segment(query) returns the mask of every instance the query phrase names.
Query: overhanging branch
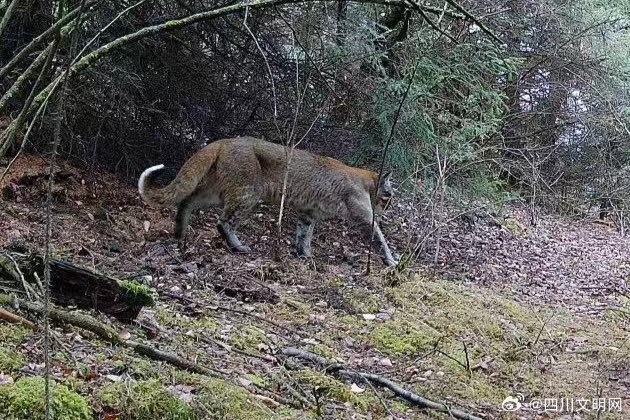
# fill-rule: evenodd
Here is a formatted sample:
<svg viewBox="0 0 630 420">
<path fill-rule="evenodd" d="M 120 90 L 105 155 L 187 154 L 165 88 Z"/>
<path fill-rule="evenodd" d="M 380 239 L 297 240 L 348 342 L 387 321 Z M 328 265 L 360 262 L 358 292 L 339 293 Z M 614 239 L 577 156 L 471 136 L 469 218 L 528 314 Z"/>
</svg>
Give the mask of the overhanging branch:
<svg viewBox="0 0 630 420">
<path fill-rule="evenodd" d="M 19 62 L 38 47 L 41 44 L 48 39 L 64 26 L 69 23 L 77 17 L 80 7 L 77 7 L 64 16 L 35 38 L 21 50 L 4 66 L 0 70 L 0 78 L 4 76 Z M 94 0 L 86 2 L 85 8 L 90 8 L 98 2 Z"/>
<path fill-rule="evenodd" d="M 181 29 L 193 24 L 236 13 L 247 9 L 262 9 L 279 5 L 311 3 L 331 0 L 249 0 L 207 11 L 196 13 L 182 18 L 170 20 L 161 24 L 145 27 L 137 31 L 118 38 L 100 47 L 81 58 L 64 72 L 48 84 L 35 98 L 29 106 L 25 116 L 30 117 L 41 105 L 44 101 L 51 97 L 54 92 L 59 86 L 61 80 L 67 79 L 87 68 L 101 58 L 122 47 L 152 35 Z M 391 6 L 409 6 L 408 0 L 350 0 L 356 3 L 380 4 Z M 469 18 L 477 22 L 470 13 L 461 14 L 446 12 L 442 9 L 420 6 L 427 12 L 435 14 L 445 14 L 454 18 Z M 8 130 L 18 130 L 21 128 L 12 123 Z M 6 145 L 0 144 L 0 149 L 7 150 Z"/>
</svg>

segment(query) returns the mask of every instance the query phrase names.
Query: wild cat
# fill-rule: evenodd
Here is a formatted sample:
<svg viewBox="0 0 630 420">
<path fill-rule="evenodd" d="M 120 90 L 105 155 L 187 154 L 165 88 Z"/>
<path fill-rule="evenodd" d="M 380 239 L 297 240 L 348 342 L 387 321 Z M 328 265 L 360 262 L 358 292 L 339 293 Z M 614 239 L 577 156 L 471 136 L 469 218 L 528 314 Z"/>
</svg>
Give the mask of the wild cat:
<svg viewBox="0 0 630 420">
<path fill-rule="evenodd" d="M 237 227 L 259 202 L 280 203 L 287 170 L 285 197 L 285 204 L 297 210 L 299 219 L 296 231 L 295 243 L 298 255 L 311 257 L 311 244 L 315 222 L 333 217 L 340 217 L 359 224 L 369 243 L 373 233 L 378 242 L 383 260 L 390 267 L 397 263 L 377 223 L 372 228 L 374 208 L 378 213 L 393 196 L 390 172 L 380 178 L 376 172 L 349 166 L 335 159 L 296 149 L 291 150 L 287 147 L 251 137 L 239 137 L 215 141 L 194 154 L 182 167 L 173 181 L 164 187 L 157 187 L 153 181 L 155 174 L 164 169 L 164 165 L 151 166 L 141 174 L 138 184 L 139 193 L 145 202 L 157 206 L 177 206 L 175 233 L 177 240 L 182 243 L 192 210 L 213 206 L 223 208 L 217 228 L 219 232 L 233 252 L 250 252 L 249 248 L 241 243 L 236 234 Z"/>
</svg>

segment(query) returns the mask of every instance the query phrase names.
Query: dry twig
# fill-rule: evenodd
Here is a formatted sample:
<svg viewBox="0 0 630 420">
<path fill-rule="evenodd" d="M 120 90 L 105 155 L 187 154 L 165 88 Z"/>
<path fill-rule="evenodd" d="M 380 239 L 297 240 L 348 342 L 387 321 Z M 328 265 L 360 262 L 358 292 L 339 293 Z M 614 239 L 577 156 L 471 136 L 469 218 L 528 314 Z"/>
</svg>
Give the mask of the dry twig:
<svg viewBox="0 0 630 420">
<path fill-rule="evenodd" d="M 290 357 L 294 357 L 324 367 L 327 373 L 335 373 L 341 376 L 345 376 L 359 378 L 387 388 L 393 392 L 399 397 L 417 406 L 441 412 L 447 413 L 453 417 L 458 419 L 471 420 L 481 420 L 481 418 L 461 410 L 452 408 L 444 403 L 440 403 L 427 399 L 404 388 L 399 384 L 385 377 L 371 373 L 362 372 L 345 369 L 342 365 L 310 352 L 291 347 L 287 347 L 280 350 L 280 354 Z"/>
<path fill-rule="evenodd" d="M 200 365 L 185 359 L 173 353 L 160 350 L 146 344 L 130 340 L 123 340 L 118 333 L 113 327 L 98 320 L 91 316 L 75 312 L 68 312 L 58 308 L 54 305 L 50 304 L 49 311 L 49 316 L 50 320 L 75 326 L 91 332 L 95 334 L 100 338 L 113 344 L 123 345 L 132 349 L 137 353 L 148 357 L 155 360 L 164 361 L 172 365 L 189 371 L 195 373 L 216 377 L 222 377 L 219 371 Z M 41 315 L 45 313 L 44 304 L 31 302 L 9 296 L 5 294 L 0 294 L 0 304 L 14 304 L 30 312 L 36 313 Z"/>
</svg>

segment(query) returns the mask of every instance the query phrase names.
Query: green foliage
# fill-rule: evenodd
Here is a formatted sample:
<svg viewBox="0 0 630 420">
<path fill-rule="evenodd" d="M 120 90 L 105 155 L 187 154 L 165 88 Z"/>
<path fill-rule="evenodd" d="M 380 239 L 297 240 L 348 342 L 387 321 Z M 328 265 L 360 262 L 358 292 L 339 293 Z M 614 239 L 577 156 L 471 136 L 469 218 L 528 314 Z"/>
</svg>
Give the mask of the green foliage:
<svg viewBox="0 0 630 420">
<path fill-rule="evenodd" d="M 307 384 L 318 392 L 332 399 L 343 402 L 350 402 L 353 398 L 353 394 L 347 385 L 326 374 L 310 368 L 305 368 L 295 373 L 295 379 L 304 384 Z"/>
<path fill-rule="evenodd" d="M 109 409 L 119 412 L 122 418 L 130 420 L 148 420 L 152 419 L 175 420 L 219 419 L 224 420 L 238 420 L 242 419 L 259 420 L 277 418 L 272 411 L 260 404 L 253 395 L 243 388 L 221 379 L 210 378 L 176 370 L 168 377 L 180 384 L 190 387 L 190 400 L 185 402 L 176 396 L 177 391 L 172 392 L 165 388 L 158 379 L 154 379 L 107 384 L 97 392 L 96 398 L 99 403 Z M 256 383 L 264 383 L 264 378 L 253 376 L 249 378 Z"/>
<path fill-rule="evenodd" d="M 400 178 L 424 168 L 423 178 L 437 177 L 437 156 L 447 161 L 448 185 L 463 185 L 469 178 L 478 183 L 483 177 L 490 179 L 484 157 L 495 153 L 500 144 L 491 141 L 502 128 L 507 111 L 506 98 L 503 91 L 507 82 L 514 80 L 523 61 L 517 58 L 507 57 L 493 46 L 461 43 L 449 46 L 447 50 L 438 48 L 430 32 L 421 30 L 404 43 L 404 55 L 398 64 L 399 72 L 389 76 L 387 72 L 374 80 L 375 88 L 372 94 L 372 114 L 377 128 L 363 144 L 359 152 L 363 157 L 380 158 L 405 91 L 411 82 L 409 93 L 403 105 L 387 155 L 388 164 L 396 170 Z M 482 194 L 496 195 L 503 186 L 496 181 L 492 186 L 473 190 L 461 188 L 471 195 Z"/>
<path fill-rule="evenodd" d="M 147 380 L 145 381 L 134 381 L 110 384 L 99 390 L 97 397 L 101 404 L 119 411 L 125 419 L 134 420 L 151 420 L 155 419 L 172 420 L 195 419 L 192 409 L 164 388 L 158 380 Z"/>
<path fill-rule="evenodd" d="M 314 394 L 337 401 L 351 404 L 356 409 L 367 411 L 378 418 L 384 415 L 382 403 L 375 394 L 369 391 L 370 387 L 368 385 L 366 392 L 360 393 L 352 392 L 351 385 L 340 381 L 329 374 L 310 368 L 306 368 L 296 372 L 293 376 L 301 385 L 302 389 L 310 389 Z"/>
<path fill-rule="evenodd" d="M 5 373 L 17 370 L 23 366 L 24 362 L 24 356 L 16 349 L 28 335 L 32 334 L 33 331 L 22 325 L 10 324 L 0 324 L 0 371 Z"/>
<path fill-rule="evenodd" d="M 511 193 L 505 181 L 501 179 L 495 174 L 482 168 L 477 171 L 470 173 L 469 177 L 461 180 L 461 184 L 449 189 L 452 193 L 460 194 L 464 193 L 473 197 L 482 197 L 487 199 L 491 202 L 500 204 L 516 197 L 516 193 Z"/>
<path fill-rule="evenodd" d="M 40 377 L 22 377 L 13 384 L 0 385 L 0 411 L 3 420 L 40 420 L 45 418 L 44 378 Z M 51 380 L 52 404 L 52 414 L 54 419 L 75 420 L 87 420 L 92 419 L 92 411 L 85 398 L 64 386 Z"/>
</svg>

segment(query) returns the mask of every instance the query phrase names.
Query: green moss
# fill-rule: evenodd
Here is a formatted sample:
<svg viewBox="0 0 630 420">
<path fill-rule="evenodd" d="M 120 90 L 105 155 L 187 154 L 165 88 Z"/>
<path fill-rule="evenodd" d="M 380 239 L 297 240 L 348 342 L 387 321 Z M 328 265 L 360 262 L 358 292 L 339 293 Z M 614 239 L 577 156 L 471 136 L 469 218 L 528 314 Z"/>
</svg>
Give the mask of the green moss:
<svg viewBox="0 0 630 420">
<path fill-rule="evenodd" d="M 533 315 L 531 310 L 493 293 L 482 292 L 476 288 L 446 281 L 428 281 L 418 279 L 407 282 L 404 288 L 385 288 L 385 296 L 399 308 L 405 308 L 404 315 L 397 313 L 393 319 L 374 328 L 368 339 L 378 348 L 393 354 L 410 354 L 418 348 L 429 351 L 440 336 L 438 348 L 441 352 L 424 360 L 422 370 L 442 373 L 439 380 L 425 382 L 429 388 L 422 391 L 440 394 L 446 392 L 461 398 L 488 402 L 494 404 L 501 401 L 510 391 L 515 382 L 511 379 L 515 376 L 523 391 L 531 392 L 540 388 L 540 372 L 536 369 L 531 352 L 523 351 L 522 344 L 533 340 L 540 329 L 539 319 L 549 318 L 545 314 Z M 463 349 L 463 341 L 468 342 L 468 363 L 473 366 L 491 355 L 491 366 L 471 372 L 466 368 L 467 356 Z M 404 316 L 404 324 L 396 320 Z"/>
<path fill-rule="evenodd" d="M 479 334 L 503 347 L 513 346 L 515 341 L 522 341 L 524 333 L 536 332 L 540 327 L 531 311 L 512 301 L 493 294 L 474 294 L 469 290 L 448 282 L 439 281 L 435 282 L 414 282 L 414 287 L 403 290 L 399 288 L 386 288 L 386 295 L 397 302 L 398 306 L 403 306 L 409 310 L 413 318 L 426 321 L 442 334 L 462 338 L 471 333 Z"/>
<path fill-rule="evenodd" d="M 523 234 L 527 230 L 525 226 L 516 219 L 512 218 L 505 218 L 502 223 L 503 227 L 511 233 L 515 235 L 519 235 Z"/>
<path fill-rule="evenodd" d="M 519 382 L 522 389 L 526 389 L 531 394 L 539 395 L 544 393 L 542 387 L 543 384 L 542 377 L 537 367 L 529 363 L 507 363 L 501 366 L 501 373 L 506 381 L 505 383 L 514 383 L 515 380 Z M 554 392 L 557 396 L 561 390 L 560 387 L 553 386 Z M 576 365 L 583 361 L 575 359 Z M 563 396 L 570 397 L 571 392 L 568 392 L 567 395 L 561 395 Z"/>
<path fill-rule="evenodd" d="M 392 320 L 377 325 L 370 331 L 368 339 L 373 345 L 380 350 L 392 354 L 406 354 L 410 355 L 424 352 L 432 348 L 439 336 L 431 329 L 412 324 L 406 321 L 398 321 Z"/>
<path fill-rule="evenodd" d="M 210 334 L 215 331 L 219 330 L 221 326 L 213 316 L 206 316 L 198 318 L 190 317 L 172 312 L 172 311 L 167 308 L 158 306 L 156 310 L 155 319 L 161 324 L 168 327 L 174 327 L 183 329 L 196 330 L 202 331 L 205 334 Z"/>
<path fill-rule="evenodd" d="M 133 305 L 142 306 L 153 306 L 155 302 L 154 301 L 153 292 L 151 288 L 143 284 L 133 280 L 119 280 L 118 283 L 123 290 L 127 300 Z"/>
<path fill-rule="evenodd" d="M 185 315 L 173 311 L 169 308 L 162 307 L 158 306 L 155 315 L 155 319 L 162 325 L 167 327 L 176 328 L 186 328 L 190 327 L 194 323 L 194 319 Z"/>
<path fill-rule="evenodd" d="M 269 385 L 268 380 L 264 377 L 260 375 L 256 374 L 247 374 L 243 376 L 254 384 L 261 387 L 268 387 Z"/>
<path fill-rule="evenodd" d="M 238 420 L 242 419 L 253 420 L 288 418 L 303 418 L 293 412 L 289 408 L 281 407 L 274 411 L 266 407 L 252 394 L 244 388 L 225 380 L 190 373 L 178 369 L 174 369 L 168 379 L 169 383 L 176 383 L 186 385 L 192 388 L 193 399 L 190 405 L 198 419 L 215 419 Z M 268 386 L 267 379 L 259 375 L 246 375 L 246 377 L 254 383 L 263 386 Z M 289 411 L 293 414 L 286 417 L 281 417 L 279 413 Z"/>
<path fill-rule="evenodd" d="M 271 312 L 275 317 L 293 323 L 303 323 L 308 322 L 311 311 L 311 306 L 307 303 L 299 301 L 285 299 L 280 304 L 274 305 L 264 305 L 265 312 Z"/>
<path fill-rule="evenodd" d="M 324 357 L 329 359 L 333 359 L 337 357 L 336 352 L 330 347 L 322 343 L 318 343 L 314 344 L 306 344 L 306 350 Z M 320 338 L 321 334 L 326 334 L 323 332 L 316 335 Z"/>
<path fill-rule="evenodd" d="M 394 400 L 389 403 L 392 409 L 402 412 L 403 412 L 409 409 L 409 405 L 405 402 L 400 400 Z"/>
<path fill-rule="evenodd" d="M 266 342 L 266 336 L 264 331 L 256 327 L 247 324 L 246 326 L 239 328 L 233 330 L 227 341 L 235 347 L 241 350 L 257 350 L 257 345 Z"/>
<path fill-rule="evenodd" d="M 20 353 L 14 350 L 4 346 L 0 346 L 0 373 L 7 372 L 16 371 L 24 365 L 24 356 Z"/>
<path fill-rule="evenodd" d="M 255 420 L 274 419 L 278 417 L 273 411 L 266 407 L 256 399 L 253 395 L 243 388 L 239 387 L 221 379 L 207 378 L 201 378 L 196 376 L 196 399 L 192 402 L 199 414 L 199 418 L 207 419 L 242 420 L 240 419 Z M 290 418 L 299 418 L 292 415 Z"/>
<path fill-rule="evenodd" d="M 382 295 L 373 293 L 361 288 L 344 289 L 344 296 L 352 306 L 356 313 L 376 313 L 381 309 L 384 302 Z"/>
<path fill-rule="evenodd" d="M 32 335 L 32 330 L 22 325 L 14 324 L 6 324 L 2 323 L 4 324 L 0 324 L 0 343 L 8 345 L 18 345 L 28 336 Z"/>
<path fill-rule="evenodd" d="M 13 324 L 0 324 L 0 372 L 8 372 L 17 370 L 24 365 L 24 356 L 19 352 L 15 350 L 24 340 L 28 335 L 32 334 L 32 331 L 24 326 Z"/>
<path fill-rule="evenodd" d="M 343 324 L 350 326 L 355 326 L 361 322 L 356 316 L 346 314 L 339 317 L 338 316 L 338 321 Z"/>
<path fill-rule="evenodd" d="M 93 354 L 93 357 L 96 362 L 102 363 L 108 360 L 109 358 L 109 356 L 101 352 L 97 352 Z"/>
<path fill-rule="evenodd" d="M 345 403 L 350 403 L 356 409 L 369 412 L 373 415 L 380 414 L 384 414 L 382 405 L 378 399 L 373 393 L 369 391 L 369 387 L 365 385 L 363 387 L 368 389 L 361 393 L 355 393 L 351 391 L 351 386 L 340 381 L 331 376 L 319 371 L 310 368 L 306 368 L 295 373 L 294 378 L 304 386 L 310 387 L 316 393 L 326 398 Z"/>
<path fill-rule="evenodd" d="M 213 316 L 206 316 L 195 319 L 191 322 L 190 327 L 203 330 L 204 332 L 215 331 L 220 329 L 220 325 Z"/>
<path fill-rule="evenodd" d="M 318 393 L 332 399 L 343 402 L 352 402 L 354 395 L 351 391 L 349 386 L 341 382 L 326 374 L 310 368 L 306 368 L 295 373 L 295 379 L 313 388 Z"/>
<path fill-rule="evenodd" d="M 114 360 L 113 364 L 115 368 L 114 374 L 126 373 L 131 377 L 138 380 L 159 378 L 163 372 L 168 370 L 169 366 L 156 363 L 147 358 L 135 357 L 122 353 L 114 356 L 121 359 L 119 360 Z"/>
<path fill-rule="evenodd" d="M 195 419 L 192 409 L 172 394 L 161 385 L 159 381 L 153 380 L 123 382 L 110 384 L 102 388 L 98 392 L 97 398 L 102 405 L 119 411 L 123 418 L 131 420 L 147 420 L 160 419 L 167 420 L 171 419 L 176 420 Z"/>
<path fill-rule="evenodd" d="M 155 318 L 158 323 L 164 326 L 170 327 L 175 326 L 179 326 L 179 320 L 171 310 L 162 306 L 158 305 L 155 309 Z"/>
<path fill-rule="evenodd" d="M 620 321 L 622 322 L 626 320 L 630 319 L 630 298 L 625 296 L 617 297 L 619 304 L 620 308 L 615 308 L 607 309 L 603 312 L 606 319 L 615 322 Z"/>
<path fill-rule="evenodd" d="M 506 395 L 510 395 L 510 390 L 499 385 L 493 384 L 483 373 L 473 372 L 472 377 L 460 377 L 460 381 L 453 386 L 453 394 L 468 399 L 472 399 L 478 401 L 484 401 L 490 404 L 498 404 L 504 399 Z"/>
<path fill-rule="evenodd" d="M 344 285 L 344 281 L 342 278 L 336 277 L 332 277 L 334 278 L 329 278 L 326 282 L 328 287 L 334 288 L 338 288 L 343 286 Z"/>
<path fill-rule="evenodd" d="M 3 420 L 39 420 L 45 418 L 44 378 L 39 377 L 24 377 L 12 384 L 0 385 L 0 412 Z M 75 420 L 87 420 L 92 419 L 92 411 L 85 398 L 63 385 L 58 384 L 51 380 L 52 400 L 52 413 L 54 419 Z"/>
<path fill-rule="evenodd" d="M 509 394 L 509 390 L 503 388 L 498 382 L 494 383 L 492 378 L 488 377 L 483 370 L 477 370 L 469 372 L 467 368 L 467 356 L 462 346 L 457 343 L 452 343 L 455 347 L 446 350 L 445 353 L 449 356 L 443 355 L 436 362 L 436 369 L 445 372 L 448 379 L 452 384 L 452 394 L 467 398 L 479 400 L 485 400 L 492 403 L 500 402 L 505 396 Z M 468 347 L 468 361 L 471 365 L 483 355 L 479 349 L 474 347 Z"/>
</svg>

